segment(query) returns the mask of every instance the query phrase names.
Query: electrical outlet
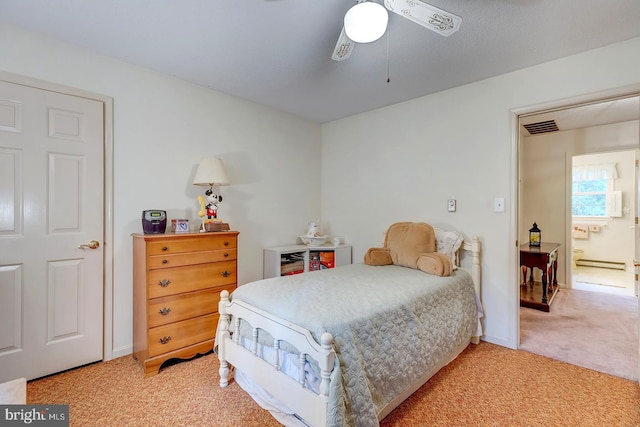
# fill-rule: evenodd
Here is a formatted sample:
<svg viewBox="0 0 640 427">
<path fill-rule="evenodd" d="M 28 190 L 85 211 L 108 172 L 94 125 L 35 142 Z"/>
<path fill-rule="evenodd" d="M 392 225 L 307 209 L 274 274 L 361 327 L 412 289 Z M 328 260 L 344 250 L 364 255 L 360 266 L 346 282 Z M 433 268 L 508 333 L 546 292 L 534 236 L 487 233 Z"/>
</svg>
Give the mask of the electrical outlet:
<svg viewBox="0 0 640 427">
<path fill-rule="evenodd" d="M 455 212 L 456 210 L 456 200 L 454 199 L 448 199 L 448 201 L 447 208 L 449 212 Z"/>
</svg>

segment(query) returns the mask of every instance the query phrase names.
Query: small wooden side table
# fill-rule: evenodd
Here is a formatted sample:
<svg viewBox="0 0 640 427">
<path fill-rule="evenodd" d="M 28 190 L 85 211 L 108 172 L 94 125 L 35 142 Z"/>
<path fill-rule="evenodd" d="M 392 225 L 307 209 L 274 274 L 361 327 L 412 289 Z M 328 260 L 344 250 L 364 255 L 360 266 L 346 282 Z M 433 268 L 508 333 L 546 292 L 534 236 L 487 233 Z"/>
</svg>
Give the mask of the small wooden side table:
<svg viewBox="0 0 640 427">
<path fill-rule="evenodd" d="M 542 242 L 539 247 L 531 246 L 524 244 L 520 246 L 520 264 L 523 275 L 523 281 L 521 284 L 521 293 L 520 306 L 538 309 L 544 311 L 549 312 L 551 303 L 558 290 L 557 275 L 557 268 L 558 250 L 561 245 L 557 243 L 548 243 Z M 533 273 L 533 268 L 539 268 L 542 273 L 542 289 L 540 301 L 536 301 L 533 297 L 533 292 L 527 292 L 529 287 L 532 291 L 534 286 Z M 529 279 L 527 282 L 527 271 L 529 271 Z M 528 298 L 524 294 L 529 294 Z"/>
</svg>

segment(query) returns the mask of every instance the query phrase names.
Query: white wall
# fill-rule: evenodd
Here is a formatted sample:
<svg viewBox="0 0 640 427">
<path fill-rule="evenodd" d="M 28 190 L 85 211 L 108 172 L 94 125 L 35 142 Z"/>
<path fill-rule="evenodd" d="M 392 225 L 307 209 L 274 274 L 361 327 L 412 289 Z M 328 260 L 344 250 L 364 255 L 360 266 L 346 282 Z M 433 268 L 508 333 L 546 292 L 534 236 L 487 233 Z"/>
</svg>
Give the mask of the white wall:
<svg viewBox="0 0 640 427">
<path fill-rule="evenodd" d="M 573 242 L 579 249 L 586 249 L 585 258 L 616 261 L 624 261 L 629 266 L 633 264 L 635 238 L 633 228 L 635 213 L 633 192 L 635 188 L 634 153 L 620 150 L 636 150 L 639 145 L 639 121 L 621 123 L 540 135 L 522 138 L 520 179 L 521 183 L 521 208 L 520 241 L 528 241 L 528 230 L 535 221 L 542 230 L 543 240 L 562 244 L 559 262 L 558 281 L 564 285 L 568 285 L 565 267 L 571 262 L 571 248 Z M 571 157 L 581 155 L 577 162 L 589 162 L 587 153 L 598 153 L 596 163 L 616 163 L 620 179 L 616 180 L 615 189 L 625 192 L 624 203 L 630 212 L 620 218 L 601 220 L 578 220 L 574 222 L 603 225 L 600 233 L 591 233 L 589 240 L 571 239 L 570 195 Z"/>
<path fill-rule="evenodd" d="M 224 158 L 233 186 L 223 188 L 220 215 L 240 232 L 239 283 L 262 277 L 262 247 L 291 243 L 309 221 L 321 215 L 325 233 L 343 236 L 354 248 L 354 260 L 360 260 L 367 248 L 381 243 L 382 233 L 392 222 L 404 220 L 426 221 L 481 236 L 484 251 L 483 282 L 486 340 L 517 347 L 517 305 L 515 195 L 515 146 L 512 129 L 513 111 L 531 111 L 541 104 L 623 88 L 640 89 L 640 38 L 453 89 L 320 126 L 286 114 L 109 59 L 14 28 L 0 25 L 0 69 L 114 97 L 115 194 L 114 209 L 114 355 L 131 352 L 131 233 L 140 231 L 140 216 L 142 209 L 165 208 L 171 216 L 195 217 L 197 196 L 201 190 L 190 183 L 201 156 L 217 155 Z M 493 197 L 506 197 L 506 213 L 493 213 Z M 457 213 L 446 212 L 446 199 L 458 199 Z"/>
<path fill-rule="evenodd" d="M 632 40 L 449 90 L 323 125 L 322 166 L 322 219 L 331 225 L 331 232 L 346 237 L 346 241 L 354 245 L 354 260 L 361 260 L 367 248 L 380 244 L 383 231 L 392 223 L 398 221 L 426 221 L 437 225 L 459 229 L 468 236 L 480 235 L 484 250 L 482 294 L 485 311 L 485 340 L 513 347 L 518 346 L 518 288 L 516 248 L 517 158 L 514 112 L 522 113 L 540 110 L 551 105 L 565 105 L 575 98 L 597 98 L 606 93 L 640 90 L 640 38 Z M 506 213 L 494 213 L 493 206 L 494 197 L 506 197 Z M 457 199 L 458 211 L 450 214 L 446 208 L 448 197 Z"/>
<path fill-rule="evenodd" d="M 205 189 L 191 185 L 200 157 L 218 156 L 223 159 L 232 185 L 221 189 L 223 199 L 218 215 L 239 232 L 238 280 L 241 284 L 262 278 L 262 247 L 292 243 L 306 230 L 307 222 L 320 217 L 320 125 L 252 103 L 161 75 L 14 28 L 0 25 L 0 70 L 43 80 L 109 96 L 114 99 L 114 241 L 106 243 L 114 252 L 113 273 L 113 345 L 114 357 L 130 353 L 132 342 L 132 233 L 141 232 L 141 212 L 145 209 L 166 209 L 170 218 L 187 217 L 196 225 L 198 206 L 196 198 Z"/>
</svg>

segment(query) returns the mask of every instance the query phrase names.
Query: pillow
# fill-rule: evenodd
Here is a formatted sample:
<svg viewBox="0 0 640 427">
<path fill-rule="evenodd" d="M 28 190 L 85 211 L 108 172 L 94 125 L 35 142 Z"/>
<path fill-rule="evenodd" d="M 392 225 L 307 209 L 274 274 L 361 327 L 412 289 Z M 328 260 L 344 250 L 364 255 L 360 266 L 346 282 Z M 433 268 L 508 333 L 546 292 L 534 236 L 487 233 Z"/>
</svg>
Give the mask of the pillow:
<svg viewBox="0 0 640 427">
<path fill-rule="evenodd" d="M 425 253 L 435 252 L 435 239 L 433 227 L 426 223 L 399 222 L 391 225 L 387 231 L 385 238 L 385 248 L 388 248 L 393 264 L 407 267 L 417 269 L 417 264 L 420 254 Z"/>
<path fill-rule="evenodd" d="M 457 252 L 462 244 L 464 239 L 462 235 L 455 231 L 447 231 L 436 228 L 434 228 L 437 248 L 437 252 L 448 255 L 451 260 L 454 267 L 458 266 L 458 261 Z"/>
</svg>

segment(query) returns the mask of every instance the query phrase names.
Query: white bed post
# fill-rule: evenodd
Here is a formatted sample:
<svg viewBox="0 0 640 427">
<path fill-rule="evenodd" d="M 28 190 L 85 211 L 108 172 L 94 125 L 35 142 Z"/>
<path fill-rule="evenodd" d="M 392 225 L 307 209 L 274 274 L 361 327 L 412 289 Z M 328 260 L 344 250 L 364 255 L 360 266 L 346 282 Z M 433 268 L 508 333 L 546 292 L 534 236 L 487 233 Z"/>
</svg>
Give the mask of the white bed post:
<svg viewBox="0 0 640 427">
<path fill-rule="evenodd" d="M 471 245 L 472 257 L 471 273 L 477 295 L 480 297 L 481 272 L 480 255 L 481 248 L 480 241 L 478 236 L 473 236 Z"/>
<path fill-rule="evenodd" d="M 220 363 L 219 373 L 220 377 L 220 387 L 226 387 L 228 384 L 229 366 L 227 360 L 226 362 L 225 349 L 226 339 L 230 339 L 229 326 L 230 328 L 229 315 L 226 311 L 226 306 L 229 302 L 229 293 L 227 290 L 223 290 L 220 295 L 219 308 L 220 319 L 219 320 L 219 325 L 217 333 L 218 351 L 218 356 Z"/>
<path fill-rule="evenodd" d="M 477 296 L 480 301 L 482 300 L 481 295 L 481 261 L 480 257 L 481 251 L 481 246 L 480 241 L 478 236 L 472 236 L 471 249 L 472 256 L 471 269 L 471 273 L 474 284 L 475 291 Z M 475 336 L 471 338 L 471 342 L 478 345 L 480 341 L 480 337 L 475 337 Z"/>
<path fill-rule="evenodd" d="M 334 367 L 335 353 L 333 346 L 333 337 L 330 333 L 326 332 L 321 335 L 321 352 L 323 356 L 319 364 L 321 369 L 321 383 L 319 392 L 321 396 L 329 396 L 329 386 L 331 373 Z"/>
</svg>

